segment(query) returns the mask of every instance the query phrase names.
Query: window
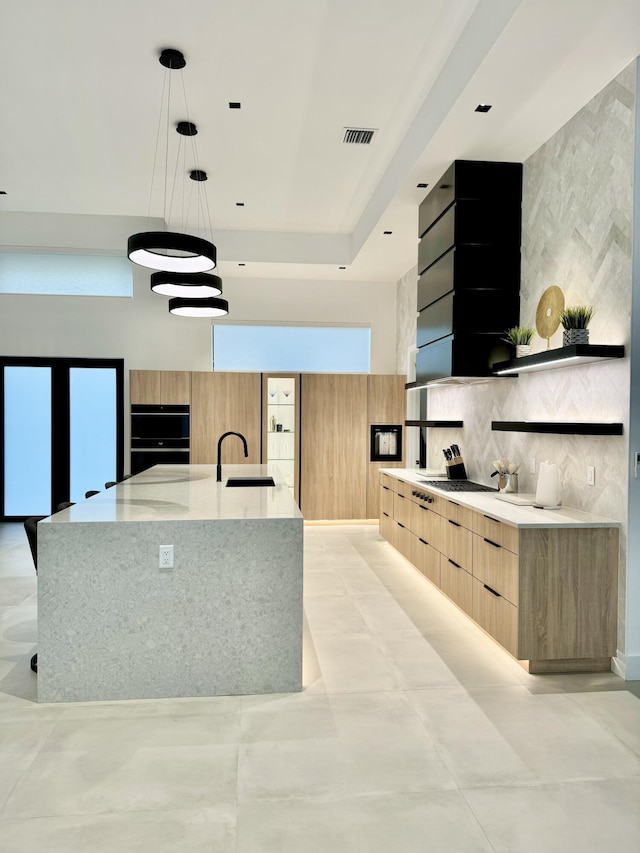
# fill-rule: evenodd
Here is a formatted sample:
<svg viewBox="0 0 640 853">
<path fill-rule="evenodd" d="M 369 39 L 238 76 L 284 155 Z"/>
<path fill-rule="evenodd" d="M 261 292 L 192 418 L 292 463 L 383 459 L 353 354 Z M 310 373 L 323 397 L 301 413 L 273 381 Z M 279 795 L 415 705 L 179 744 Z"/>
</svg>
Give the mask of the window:
<svg viewBox="0 0 640 853">
<path fill-rule="evenodd" d="M 213 370 L 220 371 L 370 373 L 370 327 L 273 325 L 267 326 L 219 324 L 213 326 Z"/>
<path fill-rule="evenodd" d="M 0 253 L 0 293 L 52 295 L 69 295 L 133 297 L 132 265 L 127 258 L 120 257 L 85 255 Z"/>
</svg>

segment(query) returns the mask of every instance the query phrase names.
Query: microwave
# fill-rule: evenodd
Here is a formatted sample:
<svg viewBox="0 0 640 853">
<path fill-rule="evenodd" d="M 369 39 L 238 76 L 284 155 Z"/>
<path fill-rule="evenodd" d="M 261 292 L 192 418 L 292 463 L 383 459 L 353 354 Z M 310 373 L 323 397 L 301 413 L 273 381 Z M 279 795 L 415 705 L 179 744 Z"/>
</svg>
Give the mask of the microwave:
<svg viewBox="0 0 640 853">
<path fill-rule="evenodd" d="M 152 446 L 158 446 L 159 441 L 174 443 L 179 442 L 180 446 L 189 446 L 190 424 L 189 406 L 177 405 L 138 405 L 131 406 L 131 434 L 132 446 L 143 446 L 146 441 Z"/>
</svg>

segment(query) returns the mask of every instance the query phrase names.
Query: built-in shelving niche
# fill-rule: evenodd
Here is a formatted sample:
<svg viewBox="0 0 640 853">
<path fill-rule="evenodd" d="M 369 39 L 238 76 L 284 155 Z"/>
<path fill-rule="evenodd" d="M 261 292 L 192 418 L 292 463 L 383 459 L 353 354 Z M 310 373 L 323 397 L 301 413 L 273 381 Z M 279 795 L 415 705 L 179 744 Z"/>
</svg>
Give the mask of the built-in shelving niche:
<svg viewBox="0 0 640 853">
<path fill-rule="evenodd" d="M 405 426 L 408 427 L 447 428 L 462 428 L 464 425 L 463 421 L 459 420 L 405 420 Z"/>
<path fill-rule="evenodd" d="M 570 434 L 585 435 L 623 435 L 623 423 L 585 422 L 525 422 L 503 421 L 492 421 L 490 428 L 494 431 L 521 432 L 566 435 Z"/>
<path fill-rule="evenodd" d="M 501 376 L 512 376 L 524 373 L 569 367 L 615 359 L 624 358 L 624 345 L 599 345 L 577 344 L 542 352 L 495 364 L 493 368 L 494 375 Z"/>
</svg>

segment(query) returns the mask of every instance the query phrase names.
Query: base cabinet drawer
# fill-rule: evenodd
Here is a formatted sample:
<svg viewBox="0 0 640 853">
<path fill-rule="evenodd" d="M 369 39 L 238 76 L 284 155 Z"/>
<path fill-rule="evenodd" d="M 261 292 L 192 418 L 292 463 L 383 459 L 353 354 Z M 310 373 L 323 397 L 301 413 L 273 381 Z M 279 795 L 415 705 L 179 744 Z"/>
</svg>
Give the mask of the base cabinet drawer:
<svg viewBox="0 0 640 853">
<path fill-rule="evenodd" d="M 473 607 L 473 579 L 471 575 L 455 562 L 442 554 L 440 558 L 440 589 L 467 614 L 471 615 Z"/>
<path fill-rule="evenodd" d="M 440 529 L 440 550 L 449 558 L 471 573 L 472 567 L 472 553 L 473 533 L 458 522 L 448 518 L 442 517 Z"/>
<path fill-rule="evenodd" d="M 517 528 L 495 519 L 488 515 L 483 514 L 479 512 L 473 512 L 472 529 L 474 533 L 484 538 L 488 539 L 514 553 L 519 554 L 519 532 Z"/>
<path fill-rule="evenodd" d="M 380 472 L 379 475 L 379 481 L 380 485 L 390 488 L 392 491 L 395 490 L 395 484 L 399 482 L 396 478 L 386 473 Z"/>
<path fill-rule="evenodd" d="M 379 523 L 379 532 L 382 537 L 392 544 L 394 544 L 394 534 L 395 522 L 390 514 L 381 511 Z"/>
<path fill-rule="evenodd" d="M 437 586 L 440 586 L 440 565 L 441 555 L 437 550 L 420 537 L 412 536 L 412 551 L 410 559 L 414 566 L 426 577 Z"/>
<path fill-rule="evenodd" d="M 496 591 L 514 605 L 518 606 L 518 589 L 519 559 L 517 555 L 499 545 L 490 539 L 473 534 L 473 576 Z"/>
<path fill-rule="evenodd" d="M 412 552 L 412 541 L 415 537 L 411 533 L 408 527 L 398 522 L 395 522 L 394 537 L 393 543 L 396 548 L 406 559 L 411 560 Z"/>
<path fill-rule="evenodd" d="M 469 530 L 472 530 L 474 512 L 468 508 L 462 506 L 453 501 L 448 500 L 444 505 L 444 511 L 442 514 L 448 519 L 456 523 Z"/>
<path fill-rule="evenodd" d="M 395 520 L 403 524 L 405 527 L 410 528 L 412 519 L 412 502 L 409 498 L 398 493 L 395 493 L 393 501 L 393 513 Z"/>
<path fill-rule="evenodd" d="M 380 488 L 379 505 L 380 511 L 386 513 L 391 516 L 393 513 L 394 491 L 388 486 L 381 484 Z"/>
<path fill-rule="evenodd" d="M 501 645 L 515 657 L 518 657 L 518 609 L 508 601 L 486 585 L 474 578 L 473 583 L 473 608 L 472 615 L 475 621 Z"/>
<path fill-rule="evenodd" d="M 435 549 L 440 551 L 440 536 L 441 516 L 422 503 L 412 503 L 412 510 L 411 529 L 418 537 L 424 540 Z"/>
</svg>

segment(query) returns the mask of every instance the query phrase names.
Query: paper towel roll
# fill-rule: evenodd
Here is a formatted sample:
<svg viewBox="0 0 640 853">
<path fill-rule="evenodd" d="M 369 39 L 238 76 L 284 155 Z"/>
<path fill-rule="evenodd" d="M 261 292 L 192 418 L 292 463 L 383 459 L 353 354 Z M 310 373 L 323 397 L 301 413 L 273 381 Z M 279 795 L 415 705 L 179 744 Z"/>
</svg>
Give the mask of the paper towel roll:
<svg viewBox="0 0 640 853">
<path fill-rule="evenodd" d="M 540 463 L 537 485 L 535 503 L 537 506 L 550 507 L 554 507 L 558 506 L 560 502 L 559 483 L 559 472 L 556 464 L 545 461 Z"/>
</svg>

